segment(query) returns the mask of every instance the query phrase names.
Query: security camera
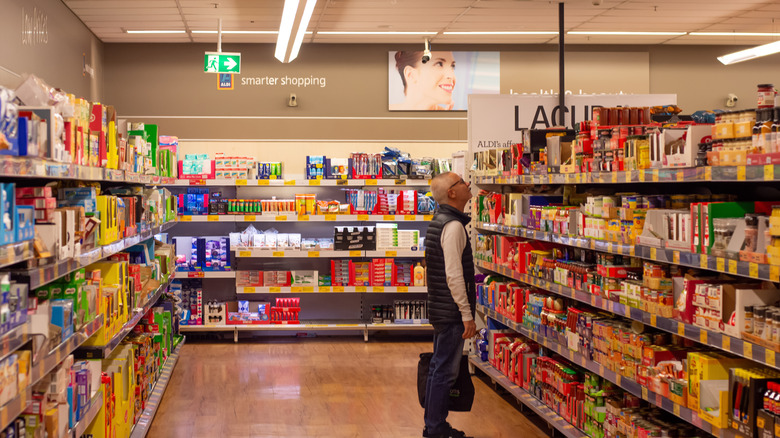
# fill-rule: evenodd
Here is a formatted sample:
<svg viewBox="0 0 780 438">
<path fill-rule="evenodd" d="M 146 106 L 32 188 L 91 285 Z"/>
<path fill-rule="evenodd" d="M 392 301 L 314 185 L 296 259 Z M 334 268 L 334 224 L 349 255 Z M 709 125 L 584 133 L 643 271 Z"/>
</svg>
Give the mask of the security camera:
<svg viewBox="0 0 780 438">
<path fill-rule="evenodd" d="M 738 101 L 738 96 L 732 93 L 727 94 L 726 107 L 731 108 L 735 107 Z"/>
<path fill-rule="evenodd" d="M 431 60 L 431 57 L 430 44 L 428 40 L 429 39 L 425 39 L 424 45 L 424 49 L 423 54 L 421 60 L 423 64 L 424 64 Z"/>
<path fill-rule="evenodd" d="M 596 6 L 600 6 L 602 4 L 603 0 L 590 0 L 592 1 L 592 5 Z"/>
</svg>

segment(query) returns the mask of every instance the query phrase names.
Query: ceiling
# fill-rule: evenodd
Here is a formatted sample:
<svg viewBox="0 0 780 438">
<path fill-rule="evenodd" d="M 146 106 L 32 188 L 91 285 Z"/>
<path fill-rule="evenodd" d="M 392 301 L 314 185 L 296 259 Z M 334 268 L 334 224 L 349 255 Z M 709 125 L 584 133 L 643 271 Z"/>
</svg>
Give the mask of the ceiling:
<svg viewBox="0 0 780 438">
<path fill-rule="evenodd" d="M 558 31 L 558 2 L 541 0 L 318 0 L 308 29 L 310 33 L 304 41 L 318 43 L 420 43 L 423 35 L 329 35 L 321 32 L 346 31 L 412 32 L 434 32 L 432 43 L 473 44 L 557 44 L 557 35 L 449 35 L 444 32 L 505 31 Z M 776 33 L 776 36 L 696 36 L 692 35 L 666 36 L 565 35 L 566 44 L 728 44 L 751 45 L 764 44 L 780 39 L 780 0 L 565 0 L 565 31 L 727 32 Z M 223 30 L 278 31 L 284 0 L 62 0 L 102 41 L 109 43 L 147 42 L 152 43 L 186 42 L 217 43 L 217 34 L 202 34 L 195 31 L 216 31 L 218 18 L 222 18 Z M 257 35 L 223 34 L 223 43 L 276 43 L 276 34 Z M 125 30 L 181 30 L 184 34 L 128 34 Z"/>
</svg>

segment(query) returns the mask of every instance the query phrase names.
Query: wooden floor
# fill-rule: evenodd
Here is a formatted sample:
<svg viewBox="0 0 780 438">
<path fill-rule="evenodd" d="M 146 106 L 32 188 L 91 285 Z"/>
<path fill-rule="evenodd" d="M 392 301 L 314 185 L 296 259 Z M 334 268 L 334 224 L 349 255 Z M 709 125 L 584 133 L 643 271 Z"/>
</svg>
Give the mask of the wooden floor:
<svg viewBox="0 0 780 438">
<path fill-rule="evenodd" d="M 418 404 L 416 390 L 416 367 L 419 353 L 432 349 L 429 342 L 373 341 L 365 344 L 360 338 L 334 337 L 335 338 L 242 340 L 238 345 L 228 342 L 188 343 L 182 347 L 181 355 L 148 436 L 154 438 L 191 437 L 382 437 L 422 437 L 423 410 Z M 538 438 L 548 436 L 480 379 L 474 378 L 476 393 L 474 409 L 469 413 L 452 413 L 448 419 L 453 426 L 479 438 Z"/>
</svg>

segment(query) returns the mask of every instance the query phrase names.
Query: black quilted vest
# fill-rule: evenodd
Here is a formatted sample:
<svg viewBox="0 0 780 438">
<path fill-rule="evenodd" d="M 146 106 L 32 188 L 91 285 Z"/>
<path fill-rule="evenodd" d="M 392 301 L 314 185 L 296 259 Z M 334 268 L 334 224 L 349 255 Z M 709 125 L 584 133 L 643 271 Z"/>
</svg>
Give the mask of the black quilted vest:
<svg viewBox="0 0 780 438">
<path fill-rule="evenodd" d="M 451 221 L 459 221 L 465 227 L 471 220 L 470 216 L 449 205 L 441 205 L 437 211 L 428 227 L 425 242 L 425 255 L 427 270 L 428 308 L 428 317 L 432 325 L 462 322 L 462 317 L 458 307 L 453 298 L 446 281 L 445 264 L 440 238 L 445 225 Z M 461 260 L 468 299 L 473 317 L 475 312 L 476 298 L 476 290 L 474 278 L 475 270 L 471 245 L 467 234 L 467 242 L 462 254 Z"/>
</svg>

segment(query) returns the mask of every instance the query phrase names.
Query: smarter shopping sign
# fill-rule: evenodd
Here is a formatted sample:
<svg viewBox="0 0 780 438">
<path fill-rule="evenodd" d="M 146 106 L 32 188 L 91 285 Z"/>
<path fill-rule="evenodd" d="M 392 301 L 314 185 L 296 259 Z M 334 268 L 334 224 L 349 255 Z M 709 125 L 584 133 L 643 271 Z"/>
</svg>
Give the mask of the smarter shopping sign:
<svg viewBox="0 0 780 438">
<path fill-rule="evenodd" d="M 241 62 L 241 53 L 217 52 L 205 52 L 204 67 L 204 72 L 209 73 L 227 73 L 240 74 Z"/>
</svg>

